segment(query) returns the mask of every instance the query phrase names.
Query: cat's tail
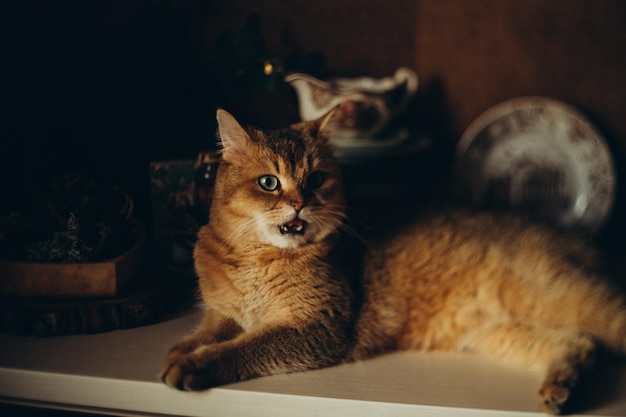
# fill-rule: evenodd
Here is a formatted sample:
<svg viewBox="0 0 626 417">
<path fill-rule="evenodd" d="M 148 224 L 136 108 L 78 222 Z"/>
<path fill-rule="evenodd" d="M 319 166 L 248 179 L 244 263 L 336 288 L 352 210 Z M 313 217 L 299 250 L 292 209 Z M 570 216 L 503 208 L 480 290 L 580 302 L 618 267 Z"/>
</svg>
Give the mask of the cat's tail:
<svg viewBox="0 0 626 417">
<path fill-rule="evenodd" d="M 526 238 L 537 246 L 547 248 L 542 254 L 535 251 L 525 253 L 531 255 L 518 257 L 519 262 L 514 265 L 515 271 L 521 271 L 521 287 L 511 288 L 512 292 L 509 304 L 513 310 L 528 312 L 530 306 L 532 316 L 540 321 L 554 326 L 575 329 L 592 336 L 611 352 L 626 355 L 626 294 L 622 286 L 612 284 L 611 276 L 615 271 L 607 265 L 595 249 L 580 241 L 567 239 L 551 241 L 532 241 L 533 235 Z M 531 288 L 532 301 L 519 296 Z"/>
<path fill-rule="evenodd" d="M 610 294 L 606 301 L 606 308 L 596 317 L 591 317 L 592 323 L 591 333 L 604 343 L 603 344 L 612 351 L 626 355 L 626 296 L 615 292 Z M 597 332 L 593 331 L 597 328 Z"/>
<path fill-rule="evenodd" d="M 520 312 L 522 316 L 528 313 L 539 321 L 558 328 L 567 328 L 580 331 L 591 336 L 611 352 L 626 355 L 626 294 L 619 288 L 610 284 L 604 272 L 594 272 L 560 263 L 558 268 L 551 268 L 550 280 L 523 280 L 520 287 L 512 286 L 506 290 L 509 305 L 514 317 Z M 533 263 L 526 269 L 536 277 L 542 271 L 533 269 Z M 519 296 L 532 288 L 530 299 Z"/>
<path fill-rule="evenodd" d="M 563 306 L 576 312 L 572 315 L 575 324 L 579 325 L 583 331 L 588 332 L 601 342 L 609 350 L 626 356 L 626 295 L 616 288 L 609 285 L 604 281 L 592 281 L 578 290 L 578 301 L 572 304 Z"/>
</svg>

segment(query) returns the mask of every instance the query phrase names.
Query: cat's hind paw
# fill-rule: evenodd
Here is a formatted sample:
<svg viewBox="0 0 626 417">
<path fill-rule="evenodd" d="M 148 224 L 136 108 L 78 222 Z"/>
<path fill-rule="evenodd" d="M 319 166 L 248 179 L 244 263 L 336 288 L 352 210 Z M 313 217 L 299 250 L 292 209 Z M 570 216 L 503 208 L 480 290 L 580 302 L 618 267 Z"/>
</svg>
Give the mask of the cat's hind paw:
<svg viewBox="0 0 626 417">
<path fill-rule="evenodd" d="M 567 414 L 578 406 L 577 401 L 581 383 L 581 370 L 571 366 L 564 366 L 550 372 L 544 382 L 539 392 L 539 399 L 545 411 L 553 415 Z"/>
<path fill-rule="evenodd" d="M 540 401 L 545 411 L 551 414 L 556 415 L 562 414 L 564 412 L 564 408 L 570 397 L 570 388 L 563 385 L 554 383 L 555 384 L 545 384 L 539 392 Z"/>
</svg>

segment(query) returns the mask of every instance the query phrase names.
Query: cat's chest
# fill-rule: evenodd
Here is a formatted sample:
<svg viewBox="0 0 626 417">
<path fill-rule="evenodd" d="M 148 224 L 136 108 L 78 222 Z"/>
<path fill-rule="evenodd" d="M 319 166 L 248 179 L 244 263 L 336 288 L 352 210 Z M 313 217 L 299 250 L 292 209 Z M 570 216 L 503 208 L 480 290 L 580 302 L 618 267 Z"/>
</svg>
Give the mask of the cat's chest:
<svg viewBox="0 0 626 417">
<path fill-rule="evenodd" d="M 207 294 L 208 302 L 224 314 L 235 319 L 242 328 L 247 331 L 272 323 L 278 324 L 294 318 L 294 312 L 298 307 L 300 295 L 308 290 L 303 282 L 298 281 L 298 274 L 294 267 L 284 262 L 277 261 L 267 265 L 256 262 L 241 263 L 235 268 L 231 268 L 227 273 L 229 277 L 230 285 L 226 286 L 218 286 Z"/>
</svg>

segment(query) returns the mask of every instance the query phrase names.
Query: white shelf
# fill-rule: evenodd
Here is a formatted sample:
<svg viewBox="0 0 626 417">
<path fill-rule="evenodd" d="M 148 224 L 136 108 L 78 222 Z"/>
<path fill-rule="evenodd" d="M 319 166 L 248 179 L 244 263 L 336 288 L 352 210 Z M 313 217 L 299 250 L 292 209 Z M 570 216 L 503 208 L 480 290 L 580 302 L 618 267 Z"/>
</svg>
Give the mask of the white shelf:
<svg viewBox="0 0 626 417">
<path fill-rule="evenodd" d="M 470 355 L 395 353 L 360 363 L 340 366 L 311 372 L 262 378 L 198 393 L 186 393 L 167 388 L 157 377 L 163 359 L 169 347 L 181 337 L 191 331 L 200 318 L 197 311 L 188 311 L 178 316 L 154 325 L 93 335 L 82 335 L 48 338 L 24 338 L 0 333 L 0 402 L 6 402 L 123 415 L 155 415 L 288 417 L 329 416 L 387 417 L 400 416 L 543 416 L 535 396 L 540 378 L 533 374 L 507 368 Z M 604 366 L 594 386 L 585 395 L 584 413 L 597 416 L 626 416 L 626 361 L 614 360 Z"/>
</svg>

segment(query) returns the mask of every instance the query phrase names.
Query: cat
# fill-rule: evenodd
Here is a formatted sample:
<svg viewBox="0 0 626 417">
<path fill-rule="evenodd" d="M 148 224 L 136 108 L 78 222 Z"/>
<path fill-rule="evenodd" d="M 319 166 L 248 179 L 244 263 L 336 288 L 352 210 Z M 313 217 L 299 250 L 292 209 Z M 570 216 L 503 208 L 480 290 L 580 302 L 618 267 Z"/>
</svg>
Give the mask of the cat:
<svg viewBox="0 0 626 417">
<path fill-rule="evenodd" d="M 329 145 L 335 111 L 315 121 L 299 123 L 271 132 L 241 125 L 230 113 L 217 110 L 218 134 L 222 147 L 209 223 L 201 228 L 194 251 L 195 268 L 205 312 L 203 321 L 192 334 L 171 348 L 161 371 L 161 379 L 169 386 L 183 390 L 198 390 L 257 377 L 316 369 L 361 360 L 395 350 L 476 352 L 509 364 L 535 369 L 545 375 L 537 396 L 547 413 L 565 413 L 580 379 L 593 368 L 596 351 L 601 347 L 620 354 L 626 354 L 626 297 L 610 285 L 599 253 L 590 244 L 512 215 L 449 209 L 416 215 L 416 219 L 371 235 L 360 250 L 348 221 L 341 171 Z"/>
</svg>

